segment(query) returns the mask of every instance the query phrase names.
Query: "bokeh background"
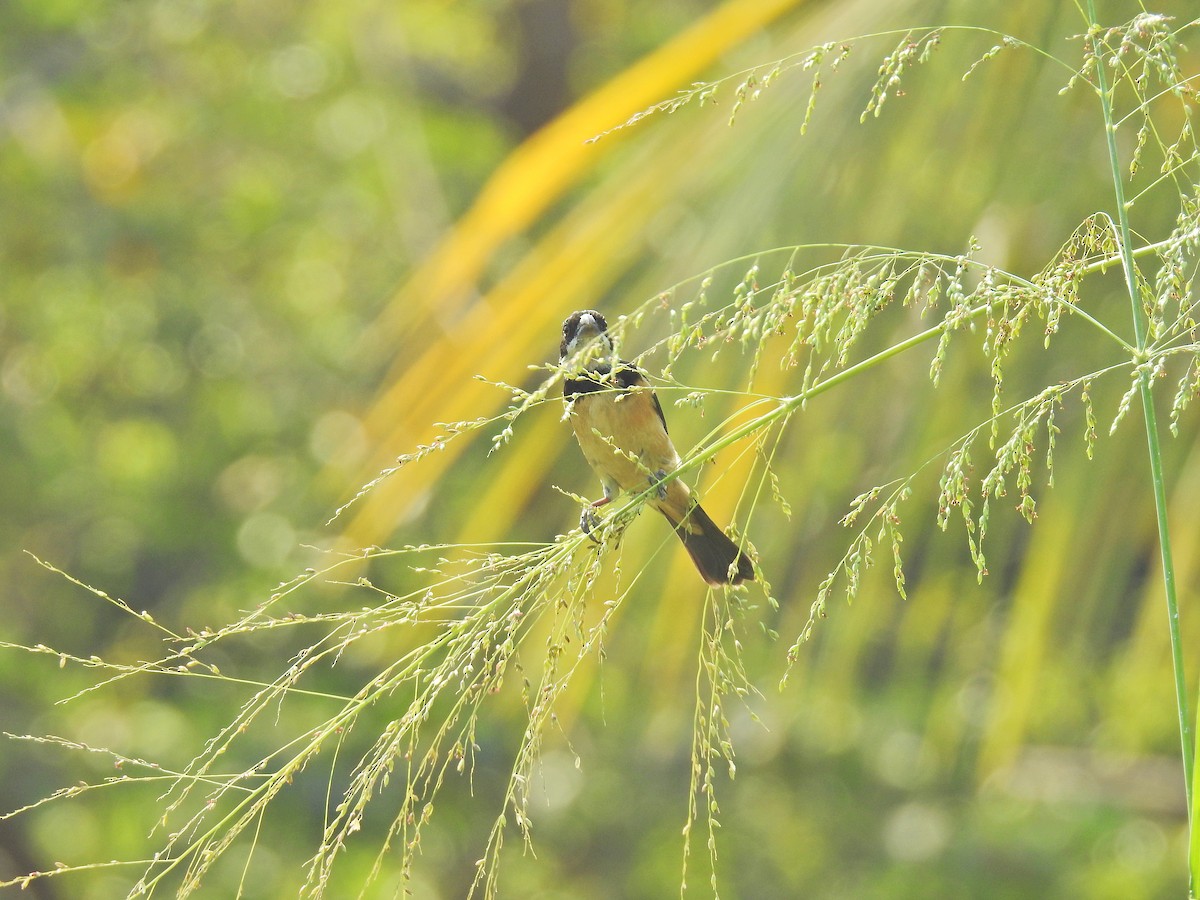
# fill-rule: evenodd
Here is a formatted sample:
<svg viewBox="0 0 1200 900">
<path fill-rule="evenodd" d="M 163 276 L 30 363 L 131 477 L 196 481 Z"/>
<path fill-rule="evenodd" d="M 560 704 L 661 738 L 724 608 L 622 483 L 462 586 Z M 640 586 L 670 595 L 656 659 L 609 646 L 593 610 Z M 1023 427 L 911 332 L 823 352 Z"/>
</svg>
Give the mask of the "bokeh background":
<svg viewBox="0 0 1200 900">
<path fill-rule="evenodd" d="M 3 731 L 52 735 L 181 768 L 234 713 L 245 692 L 195 679 L 132 678 L 60 705 L 98 676 L 10 644 L 132 663 L 162 653 L 143 624 L 36 564 L 30 553 L 181 630 L 230 622 L 343 535 L 359 544 L 550 539 L 574 526 L 579 510 L 551 486 L 587 494 L 596 489 L 553 406 L 520 420 L 511 446 L 487 456 L 490 433 L 458 442 L 382 483 L 331 526 L 329 515 L 393 459 L 439 433 L 435 424 L 497 413 L 509 398 L 473 375 L 525 385 L 555 352 L 560 320 L 582 306 L 619 315 L 713 265 L 782 245 L 857 242 L 958 254 L 976 234 L 983 259 L 1027 276 L 1037 272 L 1088 213 L 1112 207 L 1110 177 L 1094 98 L 1083 89 L 1059 95 L 1070 71 L 1029 51 L 1006 50 L 962 82 L 961 74 L 998 39 L 989 33 L 951 32 L 878 117 L 859 123 L 880 63 L 900 35 L 857 41 L 837 72 L 825 71 L 814 117 L 801 135 L 812 78 L 792 69 L 729 121 L 735 78 L 715 98 L 584 143 L 679 89 L 832 42 L 919 24 L 973 24 L 1013 34 L 1077 65 L 1085 23 L 1073 4 L 851 0 L 510 0 L 300 3 L 229 0 L 13 0 L 0 6 L 0 625 Z M 752 537 L 783 608 L 743 637 L 749 674 L 764 695 L 733 715 L 739 776 L 723 786 L 718 879 L 722 897 L 1181 897 L 1185 891 L 1186 814 L 1145 451 L 1136 416 L 1085 460 L 1081 411 L 1064 410 L 1054 488 L 1040 488 L 1038 521 L 995 513 L 987 579 L 979 586 L 961 531 L 937 532 L 934 470 L 907 510 L 908 600 L 873 575 L 852 607 L 834 603 L 780 692 L 786 648 L 804 623 L 817 586 L 850 539 L 835 523 L 858 492 L 911 472 L 988 413 L 988 370 L 963 342 L 934 392 L 922 350 L 811 404 L 795 421 L 776 462 L 793 515 L 766 514 Z M 679 891 L 702 586 L 648 515 L 627 536 L 626 562 L 649 570 L 615 626 L 602 672 L 579 687 L 566 742 L 546 745 L 546 800 L 535 823 L 537 857 L 508 851 L 501 881 L 510 897 L 671 897 Z M 0 875 L 145 855 L 157 809 L 153 785 L 52 803 L 0 822 Z M 497 709 L 474 791 L 451 791 L 427 835 L 415 896 L 462 897 L 495 811 L 522 711 Z M 244 896 L 292 896 L 320 832 L 321 785 L 281 799 Z M 76 782 L 113 774 L 107 757 L 13 739 L 0 746 L 0 809 L 14 809 Z M 1187 650 L 1197 648 L 1200 463 L 1192 421 L 1166 447 Z M 1014 358 L 1007 389 L 1012 399 L 1115 361 L 1087 330 L 1065 330 L 1048 354 L 1033 343 Z M 134 876 L 118 866 L 34 881 L 27 893 L 40 899 L 121 897 Z M 287 665 L 287 648 L 266 642 L 221 656 L 222 671 L 269 678 Z M 744 388 L 745 358 L 689 359 L 680 376 L 701 388 Z M 1179 201 L 1168 185 L 1140 198 L 1133 223 L 1152 242 L 1168 235 Z M 1117 277 L 1090 282 L 1089 308 L 1123 334 L 1130 329 Z M 704 411 L 674 410 L 671 433 L 687 447 L 729 410 L 714 400 Z M 332 586 L 300 600 L 310 612 L 364 601 Z M 1121 375 L 1093 389 L 1104 426 L 1127 384 Z M 233 896 L 241 859 L 215 871 L 202 896 Z M 689 896 L 710 892 L 702 845 L 693 851 Z M 879 348 L 920 326 L 897 316 L 868 341 Z M 705 505 L 728 519 L 738 485 L 721 481 Z M 1106 24 L 1132 19 L 1137 4 L 1099 3 Z M 1158 7 L 1186 19 L 1191 4 L 1173 0 Z"/>
</svg>

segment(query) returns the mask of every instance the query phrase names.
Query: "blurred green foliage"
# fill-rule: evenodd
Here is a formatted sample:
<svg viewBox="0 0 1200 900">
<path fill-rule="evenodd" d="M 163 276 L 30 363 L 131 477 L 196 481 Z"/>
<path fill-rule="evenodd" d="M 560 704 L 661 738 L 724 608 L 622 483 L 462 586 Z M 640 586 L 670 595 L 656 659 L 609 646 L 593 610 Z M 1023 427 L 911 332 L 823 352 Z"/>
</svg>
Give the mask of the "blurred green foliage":
<svg viewBox="0 0 1200 900">
<path fill-rule="evenodd" d="M 1110 194 L 1099 119 L 1085 90 L 1059 96 L 1065 70 L 1031 53 L 1007 49 L 963 83 L 959 77 L 996 38 L 954 33 L 877 119 L 857 122 L 891 38 L 858 44 L 840 72 L 827 74 L 807 136 L 799 135 L 811 83 L 786 75 L 728 125 L 730 93 L 606 138 L 572 190 L 495 255 L 453 316 L 397 294 L 514 148 L 565 108 L 713 9 L 714 3 L 614 0 L 297 4 L 170 0 L 130 3 L 18 0 L 0 7 L 0 510 L 1 640 L 128 664 L 162 655 L 160 634 L 36 564 L 26 550 L 178 630 L 220 626 L 259 604 L 337 537 L 324 520 L 385 459 L 426 438 L 416 430 L 385 441 L 366 414 L 380 385 L 434 348 L 446 365 L 521 384 L 554 352 L 556 322 L 580 305 L 620 312 L 719 262 L 779 245 L 849 241 L 957 253 L 977 234 L 986 260 L 1031 275 Z M 961 534 L 935 531 L 936 472 L 907 514 L 908 601 L 896 600 L 885 571 L 820 624 L 785 692 L 774 691 L 817 584 L 849 538 L 834 524 L 857 492 L 911 471 L 987 413 L 988 374 L 966 350 L 952 354 L 941 390 L 928 388 L 928 354 L 902 361 L 810 406 L 783 443 L 778 468 L 795 517 L 764 511 L 751 532 L 782 605 L 773 642 L 752 627 L 743 638 L 750 677 L 766 697 L 730 714 L 739 757 L 738 779 L 722 785 L 719 881 L 722 897 L 1179 897 L 1185 892 L 1185 822 L 1143 440 L 1129 423 L 1085 463 L 1079 409 L 1064 413 L 1063 461 L 1034 526 L 996 514 L 988 579 L 979 587 Z M 547 743 L 533 857 L 510 846 L 500 882 L 509 897 L 653 897 L 674 895 L 680 882 L 700 598 L 658 522 L 637 521 L 626 538 L 630 562 L 646 563 L 651 577 L 618 619 L 597 674 L 581 686 L 559 743 Z M 57 706 L 98 679 L 88 667 L 5 648 L 0 663 L 5 732 L 63 738 L 181 770 L 248 696 L 244 686 L 196 677 L 130 678 Z M 393 542 L 541 540 L 572 527 L 578 511 L 550 486 L 593 490 L 556 411 L 538 411 L 494 457 L 482 439 L 410 497 Z M 915 24 L 967 22 L 1009 32 L 1077 64 L 1084 24 L 1072 5 L 990 2 L 807 4 L 726 55 L 710 77 L 845 38 Z M 0 823 L 0 879 L 50 867 L 142 857 L 164 785 L 150 781 L 56 802 Z M 503 790 L 525 713 L 508 697 L 489 719 L 472 783 L 452 782 L 425 837 L 412 891 L 417 898 L 464 896 Z M 329 767 L 280 796 L 243 884 L 244 851 L 222 860 L 203 895 L 292 896 L 321 834 Z M 547 292 L 511 312 L 552 322 L 536 339 L 487 333 L 488 343 L 515 342 L 521 366 L 458 353 L 488 292 L 524 261 L 569 260 L 568 251 L 601 260 L 593 294 Z M 15 739 L 0 748 L 0 812 L 120 771 L 106 754 Z M 1197 646 L 1195 501 L 1200 493 L 1194 423 L 1167 448 L 1190 646 Z M 1106 361 L 1091 342 L 1065 333 L 1049 355 L 1020 350 L 1007 389 L 1013 399 Z M 304 643 L 295 635 L 255 636 L 253 642 L 218 647 L 210 660 L 227 676 L 271 680 Z M 129 889 L 130 871 L 116 866 L 32 882 L 32 897 L 109 898 Z M 328 714 L 319 698 L 292 699 L 245 738 L 253 758 Z M 401 651 L 390 635 L 366 642 L 329 672 L 322 689 L 350 693 Z M 558 228 L 583 232 L 626 187 L 633 193 L 617 244 L 549 251 Z M 729 352 L 714 362 L 697 354 L 679 377 L 700 387 L 742 387 L 744 360 Z M 337 887 L 356 892 L 396 798 L 385 792 Z M 1169 232 L 1178 198 L 1161 189 L 1138 202 L 1134 226 L 1152 242 Z M 309 614 L 373 603 L 368 592 L 314 586 L 288 607 Z M 686 447 L 720 420 L 723 409 L 668 408 L 674 436 Z M 496 410 L 506 397 L 478 400 L 450 376 L 443 422 Z M 1094 314 L 1124 334 L 1128 312 L 1114 278 L 1096 281 Z M 877 350 L 915 330 L 912 316 L 883 316 L 866 344 Z M 689 860 L 689 896 L 708 890 L 702 840 Z M 1096 406 L 1111 413 L 1125 382 L 1098 383 Z M 401 566 L 372 574 L 397 591 L 415 578 Z M 375 736 L 363 725 L 341 751 L 352 761 Z M 1115 0 L 1101 6 L 1106 22 L 1130 19 L 1138 9 Z M 368 896 L 392 896 L 394 876 Z M 1162 11 L 1192 16 L 1183 0 Z"/>
</svg>

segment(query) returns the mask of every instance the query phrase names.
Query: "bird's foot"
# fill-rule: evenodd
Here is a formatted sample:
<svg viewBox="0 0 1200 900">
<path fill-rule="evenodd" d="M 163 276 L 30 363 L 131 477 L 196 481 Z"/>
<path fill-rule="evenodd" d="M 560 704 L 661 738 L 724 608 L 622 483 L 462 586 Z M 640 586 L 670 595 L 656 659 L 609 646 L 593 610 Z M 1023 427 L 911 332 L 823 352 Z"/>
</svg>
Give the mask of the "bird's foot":
<svg viewBox="0 0 1200 900">
<path fill-rule="evenodd" d="M 668 473 L 661 469 L 649 476 L 650 485 L 655 488 L 659 499 L 666 499 L 667 495 L 667 487 L 665 483 Z"/>
<path fill-rule="evenodd" d="M 591 507 L 587 507 L 582 512 L 580 518 L 579 524 L 581 531 L 594 541 L 600 543 L 599 539 L 595 536 L 594 531 L 600 524 L 600 520 Z"/>
<path fill-rule="evenodd" d="M 610 502 L 612 498 L 606 496 L 593 502 L 581 512 L 580 521 L 580 529 L 590 538 L 595 542 L 600 543 L 600 541 L 593 532 L 600 526 L 600 519 L 595 510 L 605 505 Z"/>
</svg>

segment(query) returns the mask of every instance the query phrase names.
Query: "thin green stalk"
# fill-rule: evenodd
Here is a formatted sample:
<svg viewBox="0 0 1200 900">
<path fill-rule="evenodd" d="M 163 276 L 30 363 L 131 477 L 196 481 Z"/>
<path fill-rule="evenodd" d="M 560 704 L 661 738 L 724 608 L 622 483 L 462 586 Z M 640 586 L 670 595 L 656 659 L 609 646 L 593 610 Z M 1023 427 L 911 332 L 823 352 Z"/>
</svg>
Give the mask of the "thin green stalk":
<svg viewBox="0 0 1200 900">
<path fill-rule="evenodd" d="M 685 460 L 672 474 L 683 474 L 701 465 L 704 460 L 771 424 L 792 414 L 810 400 L 904 352 L 940 336 L 950 326 L 944 321 L 891 346 L 845 369 L 839 371 L 799 394 L 779 399 L 775 408 L 732 430 L 722 438 L 704 448 L 704 452 Z M 962 321 L 967 321 L 987 311 L 987 305 L 980 305 L 963 313 Z M 628 504 L 631 508 L 650 496 L 657 488 L 651 487 L 641 494 L 635 495 Z"/>
<path fill-rule="evenodd" d="M 1194 762 L 1196 751 L 1189 711 L 1179 619 L 1175 573 L 1167 514 L 1167 500 L 1163 474 L 1161 449 L 1149 373 L 1144 367 L 1139 374 L 1139 392 L 1143 407 L 1164 581 L 1184 771 L 1185 793 L 1191 822 Z M 1130 301 L 1139 362 L 1145 362 L 1148 331 L 1135 274 L 1127 207 L 1115 134 L 1116 128 L 1100 44 L 1095 32 L 1097 25 L 1094 0 L 1087 0 L 1087 13 L 1095 62 L 1096 84 L 1103 113 L 1107 146 L 1114 187 L 1122 264 Z"/>
<path fill-rule="evenodd" d="M 1200 837 L 1196 829 L 1192 829 L 1189 842 L 1189 898 L 1197 898 L 1198 880 L 1200 873 Z M 1195 822 L 1200 814 L 1200 809 L 1197 809 L 1197 797 L 1193 794 L 1189 808 L 1189 822 Z M 1196 756 L 1200 756 L 1200 746 L 1196 746 Z M 1200 708 L 1197 708 L 1197 716 L 1200 717 Z M 1199 743 L 1200 736 L 1196 736 Z"/>
</svg>

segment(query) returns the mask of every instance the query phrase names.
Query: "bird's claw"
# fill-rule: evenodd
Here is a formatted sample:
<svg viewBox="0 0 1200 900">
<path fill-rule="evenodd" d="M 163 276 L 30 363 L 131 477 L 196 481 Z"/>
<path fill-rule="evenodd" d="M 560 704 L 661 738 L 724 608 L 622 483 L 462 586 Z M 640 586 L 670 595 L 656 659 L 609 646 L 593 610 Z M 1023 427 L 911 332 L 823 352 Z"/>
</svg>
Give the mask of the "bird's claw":
<svg viewBox="0 0 1200 900">
<path fill-rule="evenodd" d="M 580 530 L 596 543 L 601 543 L 600 539 L 592 532 L 600 526 L 600 519 L 592 507 L 587 507 L 581 512 L 580 521 Z"/>
<path fill-rule="evenodd" d="M 659 499 L 665 500 L 667 496 L 667 488 L 665 482 L 668 473 L 661 469 L 649 476 L 649 481 L 651 486 L 656 488 Z"/>
</svg>

